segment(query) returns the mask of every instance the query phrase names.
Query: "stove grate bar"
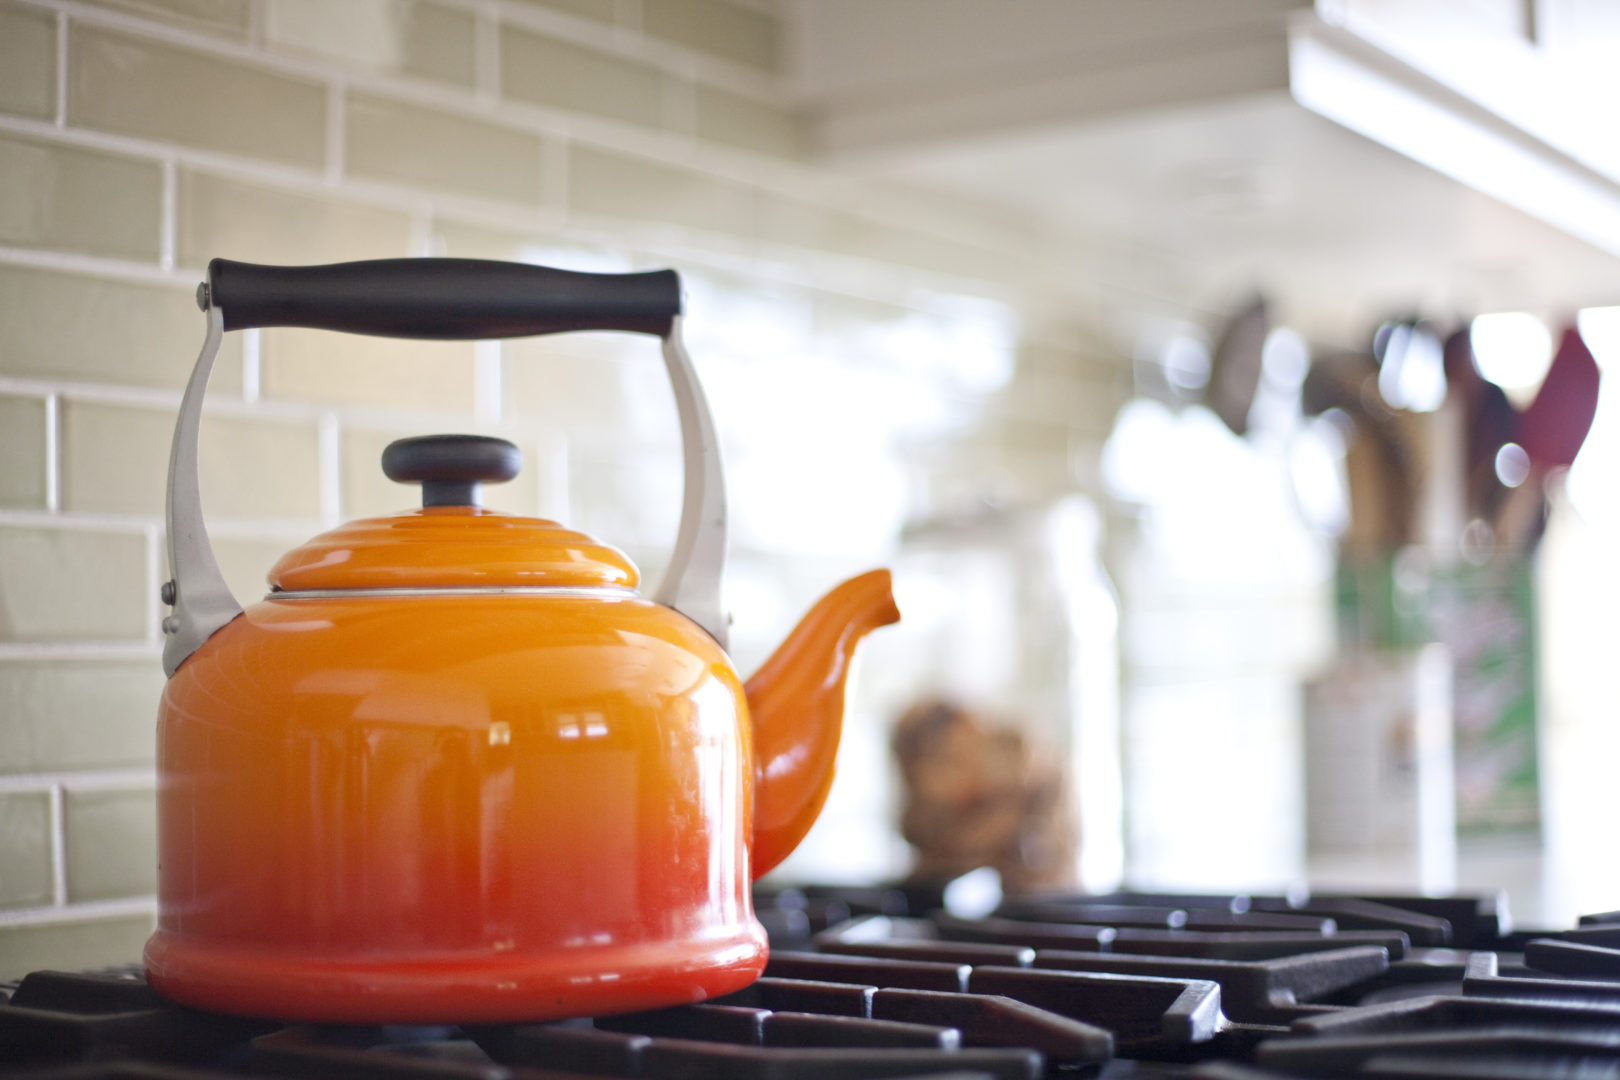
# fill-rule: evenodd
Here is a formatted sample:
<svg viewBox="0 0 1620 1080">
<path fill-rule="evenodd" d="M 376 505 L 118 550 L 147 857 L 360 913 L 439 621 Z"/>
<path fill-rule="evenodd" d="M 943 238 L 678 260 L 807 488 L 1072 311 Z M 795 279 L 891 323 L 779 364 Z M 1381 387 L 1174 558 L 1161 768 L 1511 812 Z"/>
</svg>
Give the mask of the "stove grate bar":
<svg viewBox="0 0 1620 1080">
<path fill-rule="evenodd" d="M 729 1004 L 776 1011 L 808 1012 L 826 1015 L 861 1017 L 873 1017 L 873 998 L 876 986 L 807 979 L 794 979 L 765 976 L 739 991 L 714 1000 L 713 1004 Z"/>
<path fill-rule="evenodd" d="M 1329 1007 L 1311 1006 L 1311 1001 L 1383 974 L 1390 967 L 1386 950 L 1375 947 L 1361 947 L 1259 961 L 1234 961 L 1173 957 L 1039 950 L 1034 966 L 1041 969 L 1102 972 L 1211 980 L 1221 985 L 1223 1009 L 1232 1020 L 1247 1022 L 1286 1024 L 1298 1016 L 1313 1014 Z"/>
<path fill-rule="evenodd" d="M 640 1075 L 648 1080 L 872 1080 L 981 1071 L 997 1080 L 1041 1080 L 1045 1060 L 1032 1050 L 970 1049 L 946 1053 L 917 1049 L 813 1048 L 788 1051 L 655 1038 L 642 1054 Z"/>
<path fill-rule="evenodd" d="M 966 992 L 968 972 L 972 969 L 967 964 L 871 959 L 865 957 L 793 952 L 772 952 L 767 962 L 766 975 L 778 978 L 820 980 L 901 988 L 956 992 Z"/>
<path fill-rule="evenodd" d="M 892 988 L 877 990 L 872 1003 L 875 1017 L 921 1023 L 947 1024 L 960 1030 L 968 1045 L 987 1047 L 1027 1047 L 1041 1052 L 1052 1062 L 1068 1064 L 1105 1061 L 1114 1055 L 1114 1037 L 1107 1029 L 1003 996 L 983 994 L 957 994 Z"/>
<path fill-rule="evenodd" d="M 1524 955 L 1525 964 L 1530 968 L 1566 976 L 1596 978 L 1620 978 L 1620 949 L 1605 947 L 1599 945 L 1547 939 L 1531 941 L 1525 946 Z"/>
</svg>

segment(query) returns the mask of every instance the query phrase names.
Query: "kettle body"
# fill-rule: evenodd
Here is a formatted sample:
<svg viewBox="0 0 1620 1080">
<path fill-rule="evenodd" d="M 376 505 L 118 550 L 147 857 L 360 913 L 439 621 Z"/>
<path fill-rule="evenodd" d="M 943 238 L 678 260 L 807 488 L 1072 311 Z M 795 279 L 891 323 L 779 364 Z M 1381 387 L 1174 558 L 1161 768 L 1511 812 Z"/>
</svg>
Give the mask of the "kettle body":
<svg viewBox="0 0 1620 1080">
<path fill-rule="evenodd" d="M 897 619 L 887 571 L 870 571 L 829 591 L 747 684 L 725 654 L 729 619 L 720 602 L 728 517 L 715 428 L 679 334 L 680 291 L 674 271 L 604 276 L 474 260 L 410 259 L 311 267 L 268 267 L 214 260 L 198 296 L 209 330 L 180 407 L 170 464 L 164 665 L 168 676 L 158 717 L 159 915 L 144 955 L 150 986 L 194 1008 L 295 1021 L 378 1024 L 542 1021 L 691 1003 L 742 988 L 764 970 L 768 940 L 751 911 L 750 882 L 790 853 L 817 817 L 833 778 L 846 679 L 857 643 L 869 630 Z M 259 326 L 300 326 L 401 337 L 477 339 L 604 328 L 659 336 L 681 423 L 685 472 L 681 521 L 667 571 L 649 599 L 624 553 L 552 522 L 483 509 L 481 484 L 511 479 L 522 461 L 516 445 L 485 436 L 449 435 L 397 440 L 382 457 L 389 477 L 423 484 L 423 507 L 335 527 L 287 553 L 270 572 L 270 595 L 243 609 L 223 582 L 201 515 L 197 454 L 202 397 L 224 331 Z"/>
<path fill-rule="evenodd" d="M 154 986 L 183 1003 L 245 1015 L 318 1017 L 325 1020 L 500 1021 L 615 1012 L 705 999 L 746 986 L 764 967 L 767 947 L 749 900 L 753 764 L 742 684 L 714 640 L 679 613 L 636 598 L 511 595 L 278 599 L 273 593 L 203 645 L 165 686 L 159 720 L 161 923 L 146 952 Z"/>
</svg>

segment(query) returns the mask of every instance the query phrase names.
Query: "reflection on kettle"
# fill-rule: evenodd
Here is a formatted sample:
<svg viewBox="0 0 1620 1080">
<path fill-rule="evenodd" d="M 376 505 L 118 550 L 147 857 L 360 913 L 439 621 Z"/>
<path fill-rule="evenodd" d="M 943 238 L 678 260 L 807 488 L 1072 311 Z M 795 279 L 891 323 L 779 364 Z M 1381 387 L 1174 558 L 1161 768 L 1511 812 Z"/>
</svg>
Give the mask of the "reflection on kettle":
<svg viewBox="0 0 1620 1080">
<path fill-rule="evenodd" d="M 674 274 L 592 275 L 469 260 L 402 260 L 306 268 L 255 267 L 215 260 L 200 296 L 210 333 L 181 407 L 170 470 L 167 682 L 159 715 L 159 927 L 145 949 L 149 982 L 166 997 L 215 1011 L 329 1022 L 495 1022 L 607 1013 L 696 1001 L 741 988 L 764 969 L 767 942 L 751 911 L 749 883 L 791 852 L 819 813 L 831 783 L 850 659 L 864 634 L 897 618 L 886 570 L 843 583 L 819 602 L 745 687 L 727 656 L 719 588 L 725 552 L 725 494 L 712 422 L 679 338 L 679 288 Z M 197 499 L 197 421 L 210 366 L 225 329 L 290 324 L 407 337 L 480 337 L 612 328 L 660 335 L 682 418 L 687 488 L 671 572 L 649 600 L 638 595 L 639 572 L 622 552 L 557 524 L 482 508 L 480 485 L 512 478 L 521 463 L 515 445 L 462 435 L 400 440 L 383 454 L 389 476 L 423 484 L 423 508 L 340 526 L 287 553 L 270 572 L 271 594 L 243 611 L 222 584 Z"/>
</svg>

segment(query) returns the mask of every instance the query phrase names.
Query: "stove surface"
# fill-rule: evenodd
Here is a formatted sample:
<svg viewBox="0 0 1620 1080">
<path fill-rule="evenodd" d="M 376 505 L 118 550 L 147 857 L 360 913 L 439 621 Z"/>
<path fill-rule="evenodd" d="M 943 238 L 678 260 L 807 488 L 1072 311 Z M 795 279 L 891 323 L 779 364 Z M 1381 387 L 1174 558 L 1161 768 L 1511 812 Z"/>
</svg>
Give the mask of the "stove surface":
<svg viewBox="0 0 1620 1080">
<path fill-rule="evenodd" d="M 247 1074 L 327 1079 L 562 1080 L 569 1077 L 643 1077 L 649 1080 L 871 1080 L 922 1076 L 1032 1080 L 1045 1076 L 1235 1080 L 1293 1077 L 1620 1078 L 1620 913 L 1590 916 L 1562 931 L 1512 931 L 1498 897 L 1112 895 L 1012 897 L 985 919 L 946 915 L 940 887 L 760 889 L 755 902 L 774 944 L 766 976 L 738 994 L 700 1005 L 561 1023 L 475 1027 L 328 1027 L 222 1017 L 166 1004 L 131 969 L 89 973 L 37 972 L 0 989 L 0 1072 L 43 1080 L 215 1080 Z"/>
</svg>

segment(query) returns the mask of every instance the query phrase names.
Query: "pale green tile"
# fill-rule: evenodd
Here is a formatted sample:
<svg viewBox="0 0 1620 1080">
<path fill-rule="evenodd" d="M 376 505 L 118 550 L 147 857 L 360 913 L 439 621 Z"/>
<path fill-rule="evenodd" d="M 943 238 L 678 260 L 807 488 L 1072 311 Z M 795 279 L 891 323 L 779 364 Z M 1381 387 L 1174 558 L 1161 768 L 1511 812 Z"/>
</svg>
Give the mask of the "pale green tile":
<svg viewBox="0 0 1620 1080">
<path fill-rule="evenodd" d="M 66 791 L 64 802 L 67 892 L 70 903 L 150 895 L 156 892 L 156 807 L 153 789 L 117 790 Z"/>
<path fill-rule="evenodd" d="M 94 6 L 125 12 L 191 29 L 234 37 L 245 37 L 250 30 L 251 0 L 86 0 Z"/>
<path fill-rule="evenodd" d="M 234 596 L 244 606 L 260 601 L 269 590 L 267 582 L 268 571 L 282 555 L 298 544 L 297 540 L 275 541 L 216 538 L 212 544 L 223 575 Z"/>
<path fill-rule="evenodd" d="M 541 145 L 537 136 L 471 119 L 357 93 L 347 99 L 345 158 L 346 169 L 352 175 L 515 203 L 536 204 L 540 199 Z"/>
<path fill-rule="evenodd" d="M 261 347 L 261 389 L 267 398 L 390 406 L 443 413 L 470 413 L 473 407 L 475 359 L 473 342 L 422 341 L 339 334 L 295 328 L 278 328 L 264 332 Z"/>
<path fill-rule="evenodd" d="M 49 797 L 41 792 L 0 795 L 0 908 L 32 907 L 50 904 L 54 895 L 50 830 Z"/>
<path fill-rule="evenodd" d="M 265 45 L 278 51 L 320 55 L 366 70 L 409 75 L 470 87 L 475 82 L 475 18 L 471 12 L 421 0 L 371 0 L 334 3 L 329 0 L 263 0 Z"/>
<path fill-rule="evenodd" d="M 70 510 L 157 515 L 163 511 L 174 416 L 169 411 L 68 401 L 62 409 L 63 506 Z M 199 467 L 204 509 L 210 515 L 242 517 L 313 517 L 319 514 L 318 435 L 313 425 L 264 422 L 237 417 L 209 416 L 203 421 L 199 447 Z"/>
<path fill-rule="evenodd" d="M 321 439 L 313 424 L 283 424 L 231 416 L 212 416 L 204 421 L 198 452 L 203 478 L 203 509 L 221 517 L 314 518 L 321 514 Z"/>
<path fill-rule="evenodd" d="M 592 49 L 553 39 L 508 25 L 501 30 L 501 93 L 511 99 L 601 116 L 648 127 L 661 125 L 664 75 L 656 69 Z"/>
<path fill-rule="evenodd" d="M 470 87 L 476 83 L 475 18 L 468 12 L 418 0 L 404 4 L 402 73 Z"/>
<path fill-rule="evenodd" d="M 404 432 L 382 432 L 363 429 L 346 429 L 341 440 L 342 470 L 341 503 L 344 519 L 385 516 L 420 505 L 420 490 L 419 486 L 391 481 L 382 472 L 380 465 L 381 452 L 391 441 L 404 436 Z"/>
<path fill-rule="evenodd" d="M 437 218 L 433 228 L 434 254 L 452 257 L 532 262 L 536 253 L 567 247 L 569 243 L 558 236 L 503 230 Z"/>
<path fill-rule="evenodd" d="M 174 415 L 169 410 L 132 408 L 68 400 L 61 406 L 62 506 L 69 511 L 162 515 L 164 509 L 168 461 L 174 427 Z"/>
<path fill-rule="evenodd" d="M 0 372 L 18 376 L 164 388 L 178 391 L 184 387 L 204 336 L 206 318 L 197 310 L 192 287 L 143 284 L 0 264 Z M 241 392 L 240 334 L 225 336 L 210 386 L 211 393 Z"/>
<path fill-rule="evenodd" d="M 410 252 L 411 222 L 405 213 L 336 199 L 292 193 L 184 169 L 179 175 L 177 257 L 181 265 L 202 268 L 214 257 L 292 265 L 407 256 Z"/>
<path fill-rule="evenodd" d="M 696 133 L 698 137 L 756 152 L 797 159 L 806 156 L 806 134 L 803 120 L 791 111 L 707 86 L 698 86 L 696 96 Z"/>
<path fill-rule="evenodd" d="M 319 83 L 280 75 L 246 64 L 104 29 L 73 25 L 70 35 L 68 120 L 72 124 L 318 169 L 324 160 L 326 91 Z"/>
<path fill-rule="evenodd" d="M 147 631 L 147 565 L 145 536 L 131 533 L 0 526 L 0 641 L 48 641 L 144 638 Z"/>
<path fill-rule="evenodd" d="M 918 315 L 915 309 L 862 297 L 812 289 L 809 294 L 812 336 L 826 340 L 857 338 L 894 327 Z"/>
<path fill-rule="evenodd" d="M 140 963 L 143 945 L 156 926 L 154 918 L 145 914 L 108 919 L 0 926 L 0 979 L 15 979 L 35 970 L 83 970 Z"/>
<path fill-rule="evenodd" d="M 44 400 L 36 398 L 0 396 L 0 506 L 43 507 L 46 502 L 46 425 Z"/>
<path fill-rule="evenodd" d="M 155 754 L 155 718 L 165 678 L 156 656 L 147 661 L 36 660 L 0 662 L 0 774 L 144 767 L 152 765 Z"/>
<path fill-rule="evenodd" d="M 0 136 L 0 191 L 7 193 L 0 201 L 0 242 L 19 246 L 83 252 L 155 262 L 159 255 L 162 217 L 162 173 L 157 163 L 6 134 Z"/>
<path fill-rule="evenodd" d="M 1003 274 L 1014 276 L 1026 268 L 1009 263 L 1004 253 L 981 248 L 929 233 L 884 225 L 873 222 L 861 230 L 859 242 L 849 252 L 875 261 L 916 268 L 939 274 L 982 280 L 994 279 Z"/>
<path fill-rule="evenodd" d="M 758 197 L 758 235 L 761 242 L 835 252 L 846 252 L 858 246 L 865 226 L 854 216 L 825 208 L 816 204 L 761 191 Z"/>
<path fill-rule="evenodd" d="M 56 21 L 54 13 L 48 10 L 22 6 L 0 6 L 0 111 L 48 119 L 55 115 L 56 87 Z"/>
<path fill-rule="evenodd" d="M 569 198 L 570 210 L 739 235 L 750 235 L 753 227 L 754 190 L 692 170 L 577 145 L 570 148 L 569 169 Z"/>
<path fill-rule="evenodd" d="M 523 0 L 533 7 L 550 9 L 572 15 L 610 23 L 615 21 L 616 0 Z"/>
<path fill-rule="evenodd" d="M 503 356 L 503 385 L 506 415 L 538 421 L 544 428 L 610 444 L 624 443 L 678 445 L 678 419 L 655 340 L 639 336 L 601 332 L 521 339 L 507 343 Z"/>
<path fill-rule="evenodd" d="M 770 71 L 778 68 L 781 29 L 776 18 L 766 12 L 720 0 L 645 0 L 642 6 L 642 25 L 645 33 L 727 60 Z"/>
</svg>

